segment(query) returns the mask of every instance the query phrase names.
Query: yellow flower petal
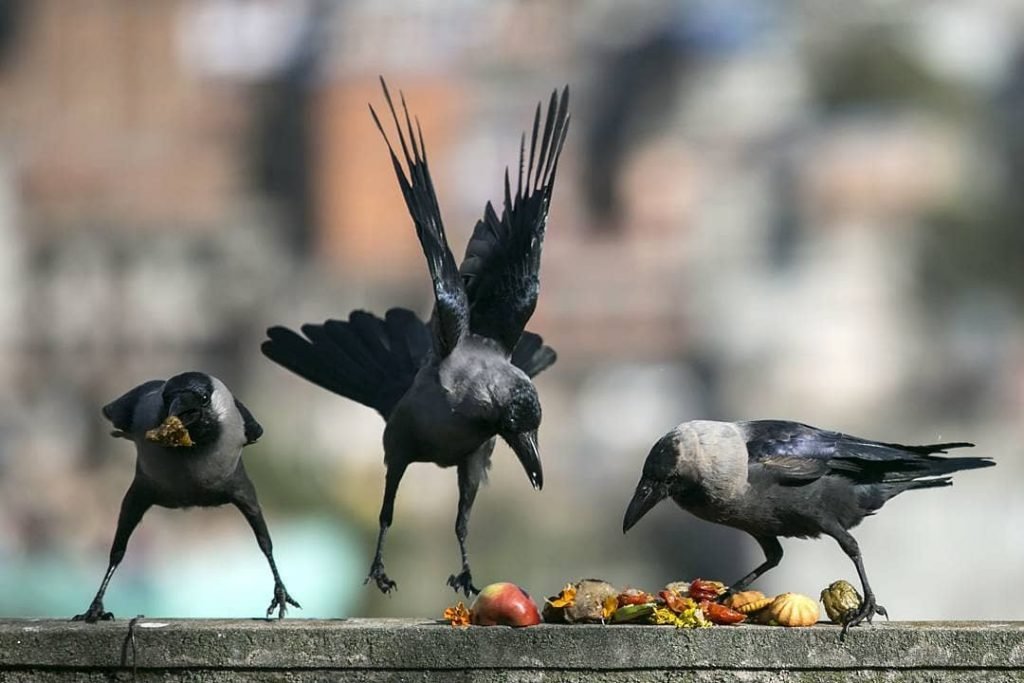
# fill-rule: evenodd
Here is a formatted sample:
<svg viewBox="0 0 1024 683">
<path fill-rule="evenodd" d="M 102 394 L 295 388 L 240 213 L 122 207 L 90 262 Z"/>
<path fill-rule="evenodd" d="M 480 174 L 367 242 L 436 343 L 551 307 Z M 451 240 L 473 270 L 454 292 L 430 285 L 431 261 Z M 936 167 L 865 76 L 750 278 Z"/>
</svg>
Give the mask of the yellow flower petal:
<svg viewBox="0 0 1024 683">
<path fill-rule="evenodd" d="M 556 599 L 548 601 L 551 606 L 555 608 L 562 608 L 572 606 L 574 603 L 576 595 L 576 587 L 571 584 L 567 584 Z"/>
</svg>

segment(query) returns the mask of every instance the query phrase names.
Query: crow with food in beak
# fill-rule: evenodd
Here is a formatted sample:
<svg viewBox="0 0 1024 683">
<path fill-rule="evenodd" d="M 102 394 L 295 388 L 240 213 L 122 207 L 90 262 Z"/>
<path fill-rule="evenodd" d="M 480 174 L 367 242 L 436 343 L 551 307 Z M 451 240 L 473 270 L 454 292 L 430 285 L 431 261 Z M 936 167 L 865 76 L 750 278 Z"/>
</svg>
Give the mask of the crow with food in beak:
<svg viewBox="0 0 1024 683">
<path fill-rule="evenodd" d="M 245 470 L 241 457 L 243 447 L 258 440 L 264 431 L 252 414 L 218 378 L 199 372 L 187 372 L 165 380 L 154 380 L 139 385 L 102 409 L 103 414 L 116 428 L 112 435 L 134 441 L 137 453 L 135 478 L 123 498 L 105 577 L 87 611 L 73 618 L 90 623 L 113 619 L 113 615 L 104 609 L 103 599 L 110 580 L 125 554 L 129 538 L 147 510 L 153 505 L 171 508 L 208 507 L 232 504 L 245 516 L 270 567 L 274 580 L 274 595 L 267 612 L 268 618 L 277 608 L 279 618 L 284 616 L 287 605 L 300 606 L 288 593 L 280 577 L 272 552 L 272 542 L 254 487 Z"/>
</svg>

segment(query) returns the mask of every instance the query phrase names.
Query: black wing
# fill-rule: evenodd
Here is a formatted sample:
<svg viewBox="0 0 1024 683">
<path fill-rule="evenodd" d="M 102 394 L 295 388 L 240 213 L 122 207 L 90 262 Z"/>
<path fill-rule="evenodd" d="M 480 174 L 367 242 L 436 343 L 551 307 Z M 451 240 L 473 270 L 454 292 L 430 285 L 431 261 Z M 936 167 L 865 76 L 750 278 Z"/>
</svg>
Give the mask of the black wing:
<svg viewBox="0 0 1024 683">
<path fill-rule="evenodd" d="M 307 324 L 302 326 L 303 336 L 287 328 L 279 326 L 270 328 L 261 349 L 268 358 L 317 385 L 377 410 L 386 420 L 396 404 L 412 384 L 416 374 L 431 351 L 430 329 L 410 310 L 393 307 L 383 320 L 365 311 L 354 311 L 347 321 L 329 320 L 322 324 Z"/>
<path fill-rule="evenodd" d="M 869 440 L 833 431 L 818 429 L 801 423 L 771 420 L 737 423 L 746 443 L 750 462 L 771 471 L 784 481 L 795 483 L 811 481 L 829 473 L 841 474 L 862 483 L 908 481 L 921 477 L 937 476 L 964 469 L 988 466 L 992 464 L 989 458 L 945 458 L 934 455 L 951 449 L 974 446 L 966 441 L 913 446 Z"/>
<path fill-rule="evenodd" d="M 242 417 L 244 426 L 244 432 L 246 440 L 245 445 L 255 443 L 262 435 L 264 430 L 260 424 L 255 418 L 251 412 L 239 399 L 235 398 L 234 401 L 237 409 Z"/>
<path fill-rule="evenodd" d="M 393 118 L 408 171 L 407 175 L 371 104 L 370 112 L 388 147 L 399 184 L 409 211 L 414 221 L 418 238 L 426 258 L 435 294 L 434 334 L 438 356 L 446 357 L 466 332 L 469 318 L 469 307 L 465 290 L 453 256 L 448 246 L 435 192 L 428 168 L 422 134 L 418 122 L 414 130 L 403 95 L 401 99 L 409 141 L 407 141 L 383 77 L 381 81 L 387 103 Z"/>
<path fill-rule="evenodd" d="M 161 380 L 151 380 L 135 387 L 102 408 L 102 415 L 111 422 L 115 429 L 112 435 L 116 437 L 127 437 L 131 432 L 135 409 L 141 397 L 150 392 L 161 388 L 165 382 Z"/>
<path fill-rule="evenodd" d="M 476 225 L 460 269 L 471 306 L 470 327 L 472 332 L 497 340 L 508 353 L 512 352 L 535 308 L 539 290 L 540 257 L 558 162 L 568 129 L 568 86 L 558 98 L 557 90 L 551 94 L 542 132 L 540 128 L 541 104 L 537 106 L 532 132 L 528 162 L 525 153 L 525 133 L 521 143 L 519 173 L 515 196 L 512 195 L 508 169 L 505 176 L 503 213 L 499 218 L 490 202 L 486 205 L 484 216 Z"/>
<path fill-rule="evenodd" d="M 510 362 L 532 378 L 555 363 L 557 356 L 555 350 L 544 344 L 541 336 L 524 330 L 511 355 Z"/>
</svg>

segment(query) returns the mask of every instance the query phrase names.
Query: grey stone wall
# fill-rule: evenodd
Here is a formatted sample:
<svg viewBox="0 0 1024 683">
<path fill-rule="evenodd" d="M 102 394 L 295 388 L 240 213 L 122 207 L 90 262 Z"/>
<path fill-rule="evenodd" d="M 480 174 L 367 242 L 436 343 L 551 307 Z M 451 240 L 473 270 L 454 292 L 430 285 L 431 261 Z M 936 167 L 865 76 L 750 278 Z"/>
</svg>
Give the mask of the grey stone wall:
<svg viewBox="0 0 1024 683">
<path fill-rule="evenodd" d="M 432 621 L 347 619 L 331 620 L 140 620 L 134 630 L 134 653 L 127 620 L 91 625 L 57 620 L 0 620 L 0 681 L 37 682 L 66 681 L 213 681 L 542 681 L 546 682 L 747 681 L 1024 681 L 1024 622 L 886 623 L 852 630 L 844 644 L 839 641 L 839 628 L 822 624 L 806 629 L 752 626 L 691 630 L 645 626 L 542 626 L 516 630 L 502 627 L 458 629 Z"/>
</svg>

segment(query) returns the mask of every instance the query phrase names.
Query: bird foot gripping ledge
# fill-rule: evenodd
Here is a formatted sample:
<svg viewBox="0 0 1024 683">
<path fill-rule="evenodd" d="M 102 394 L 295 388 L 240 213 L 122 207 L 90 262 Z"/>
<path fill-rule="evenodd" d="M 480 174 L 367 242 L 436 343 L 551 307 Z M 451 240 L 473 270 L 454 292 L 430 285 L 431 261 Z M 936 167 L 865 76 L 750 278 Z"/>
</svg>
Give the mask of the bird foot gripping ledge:
<svg viewBox="0 0 1024 683">
<path fill-rule="evenodd" d="M 755 626 L 689 630 L 651 626 L 545 625 L 530 628 L 476 627 L 453 629 L 441 621 L 416 619 L 264 620 L 184 620 L 138 619 L 135 628 L 137 679 L 242 681 L 275 679 L 287 675 L 289 680 L 380 681 L 406 677 L 429 682 L 480 676 L 493 681 L 530 673 L 559 681 L 662 681 L 666 673 L 702 675 L 701 680 L 720 680 L 711 674 L 719 670 L 724 681 L 741 672 L 750 680 L 776 680 L 787 674 L 865 679 L 875 677 L 896 681 L 1008 679 L 1024 675 L 1024 622 L 890 622 L 851 630 L 844 644 L 838 641 L 840 627 L 822 624 L 803 629 Z M 31 683 L 61 680 L 90 680 L 126 670 L 122 655 L 129 624 L 127 620 L 90 624 L 62 620 L 0 619 L 0 679 Z"/>
</svg>

